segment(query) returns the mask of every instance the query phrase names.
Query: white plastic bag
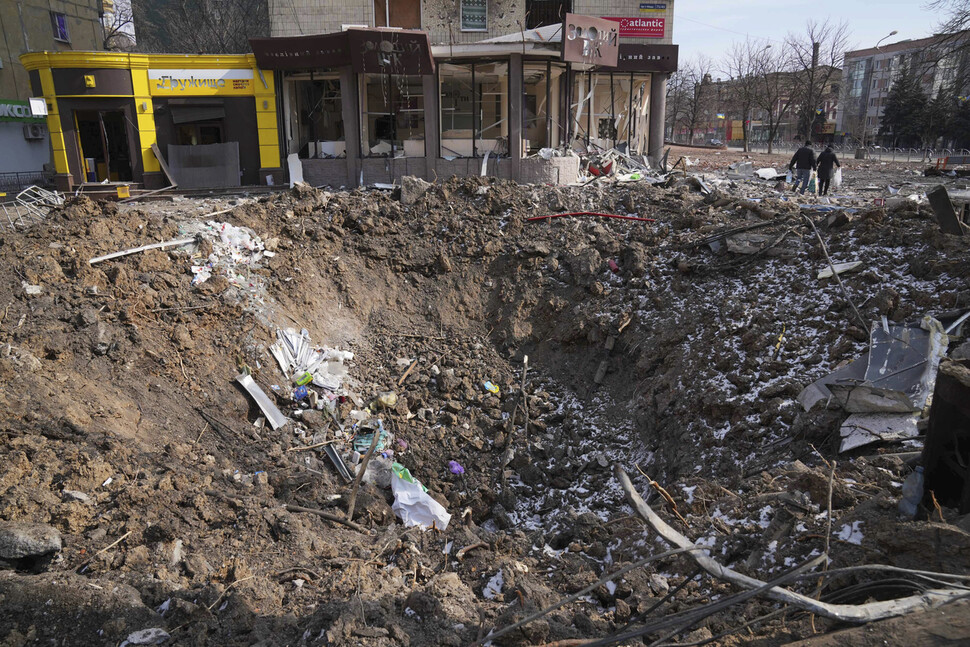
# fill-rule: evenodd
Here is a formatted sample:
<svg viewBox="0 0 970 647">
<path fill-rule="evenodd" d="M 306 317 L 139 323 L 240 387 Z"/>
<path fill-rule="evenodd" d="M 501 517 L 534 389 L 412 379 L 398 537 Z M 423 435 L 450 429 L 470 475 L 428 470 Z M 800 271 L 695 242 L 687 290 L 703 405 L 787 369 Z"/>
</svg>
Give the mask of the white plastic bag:
<svg viewBox="0 0 970 647">
<path fill-rule="evenodd" d="M 835 171 L 833 176 L 831 180 L 831 186 L 834 190 L 838 190 L 842 184 L 842 171 L 840 166 Z"/>
<path fill-rule="evenodd" d="M 791 170 L 790 168 L 787 172 L 785 180 L 786 183 L 790 184 L 792 183 L 793 175 Z"/>
<path fill-rule="evenodd" d="M 405 526 L 420 526 L 427 528 L 434 527 L 442 531 L 446 529 L 452 517 L 443 506 L 428 495 L 418 481 L 412 482 L 404 479 L 395 472 L 391 475 L 391 486 L 394 497 L 392 508 L 396 515 L 400 517 Z"/>
</svg>

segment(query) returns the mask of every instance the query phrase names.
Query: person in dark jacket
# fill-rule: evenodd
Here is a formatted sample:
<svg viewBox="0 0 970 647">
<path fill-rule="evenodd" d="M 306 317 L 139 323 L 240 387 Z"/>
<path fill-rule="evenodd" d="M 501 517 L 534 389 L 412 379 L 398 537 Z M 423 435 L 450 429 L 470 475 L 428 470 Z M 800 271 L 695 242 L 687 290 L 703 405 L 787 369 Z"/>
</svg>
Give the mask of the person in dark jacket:
<svg viewBox="0 0 970 647">
<path fill-rule="evenodd" d="M 840 168 L 840 164 L 830 145 L 818 156 L 817 163 L 817 171 L 819 183 L 819 195 L 827 195 L 834 168 L 836 166 Z"/>
<path fill-rule="evenodd" d="M 815 170 L 817 165 L 815 154 L 811 146 L 811 141 L 806 141 L 804 146 L 798 149 L 793 156 L 788 166 L 789 170 L 795 169 L 795 181 L 793 185 L 793 191 L 798 191 L 799 184 L 802 184 L 800 193 L 804 194 L 808 186 L 811 174 L 811 171 Z"/>
</svg>

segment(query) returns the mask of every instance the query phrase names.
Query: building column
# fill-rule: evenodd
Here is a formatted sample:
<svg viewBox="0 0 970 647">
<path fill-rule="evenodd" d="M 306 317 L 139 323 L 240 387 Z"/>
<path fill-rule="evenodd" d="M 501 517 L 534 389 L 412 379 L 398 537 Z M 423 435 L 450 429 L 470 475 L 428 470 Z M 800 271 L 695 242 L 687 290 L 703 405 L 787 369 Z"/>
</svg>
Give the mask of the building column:
<svg viewBox="0 0 970 647">
<path fill-rule="evenodd" d="M 424 99 L 425 137 L 425 148 L 426 170 L 425 179 L 430 180 L 437 178 L 437 162 L 440 150 L 440 93 L 437 82 L 436 74 L 429 74 L 422 76 Z"/>
<path fill-rule="evenodd" d="M 255 62 L 255 58 L 250 54 L 253 76 L 253 91 L 255 103 L 257 126 L 257 138 L 259 150 L 259 172 L 258 183 L 267 184 L 267 176 L 272 176 L 274 185 L 279 185 L 285 182 L 286 175 L 283 169 L 280 146 L 280 135 L 278 127 L 278 115 L 276 81 L 273 72 L 259 69 Z"/>
<path fill-rule="evenodd" d="M 47 123 L 51 150 L 51 157 L 55 170 L 55 184 L 58 191 L 69 192 L 73 189 L 73 180 L 67 156 L 66 143 L 56 96 L 51 68 L 47 66 L 38 69 L 42 90 L 48 109 Z M 81 178 L 82 183 L 85 178 Z"/>
<path fill-rule="evenodd" d="M 521 182 L 523 128 L 524 124 L 523 113 L 523 95 L 524 91 L 523 80 L 523 59 L 521 54 L 511 54 L 509 65 L 509 82 L 508 86 L 510 111 L 509 112 L 509 129 L 508 140 L 510 160 L 510 178 L 517 182 Z"/>
<path fill-rule="evenodd" d="M 659 164 L 663 156 L 665 121 L 665 108 L 667 77 L 667 73 L 652 73 L 651 78 L 650 100 L 649 111 L 648 158 L 654 165 Z"/>
<path fill-rule="evenodd" d="M 349 65 L 340 69 L 341 107 L 344 130 L 348 186 L 353 187 L 359 186 L 360 180 L 359 168 L 361 143 L 360 112 L 358 104 L 358 83 L 357 76 Z"/>
<path fill-rule="evenodd" d="M 131 77 L 136 115 L 136 122 L 138 142 L 143 170 L 141 181 L 145 189 L 157 189 L 169 185 L 162 173 L 160 165 L 152 149 L 152 145 L 157 143 L 156 129 L 153 103 L 148 75 L 149 59 L 148 55 L 130 54 L 129 59 L 129 69 Z"/>
</svg>

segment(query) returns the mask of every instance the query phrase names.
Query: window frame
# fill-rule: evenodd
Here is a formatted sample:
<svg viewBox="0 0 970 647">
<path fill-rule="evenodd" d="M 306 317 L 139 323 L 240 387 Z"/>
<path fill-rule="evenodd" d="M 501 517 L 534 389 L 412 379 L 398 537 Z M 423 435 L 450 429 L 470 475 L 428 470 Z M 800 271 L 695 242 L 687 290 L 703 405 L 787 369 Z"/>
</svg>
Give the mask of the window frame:
<svg viewBox="0 0 970 647">
<path fill-rule="evenodd" d="M 55 41 L 66 43 L 71 43 L 70 35 L 67 18 L 67 15 L 61 12 L 49 11 L 53 37 Z M 58 23 L 58 18 L 63 19 L 63 25 Z M 63 37 L 61 37 L 61 27 L 63 26 Z"/>
<path fill-rule="evenodd" d="M 484 6 L 485 20 L 485 24 L 484 28 L 465 28 L 465 18 L 464 16 L 466 7 L 465 6 L 466 2 L 476 2 L 479 0 L 460 0 L 459 5 L 459 21 L 460 31 L 464 33 L 481 33 L 488 32 L 488 0 L 481 0 Z"/>
</svg>

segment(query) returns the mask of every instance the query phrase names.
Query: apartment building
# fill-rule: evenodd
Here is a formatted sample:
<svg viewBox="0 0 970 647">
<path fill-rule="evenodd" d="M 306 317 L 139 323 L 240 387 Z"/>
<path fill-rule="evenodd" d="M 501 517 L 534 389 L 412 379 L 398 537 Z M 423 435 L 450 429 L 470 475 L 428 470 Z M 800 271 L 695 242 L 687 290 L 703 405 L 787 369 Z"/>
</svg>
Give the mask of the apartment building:
<svg viewBox="0 0 970 647">
<path fill-rule="evenodd" d="M 51 160 L 49 136 L 45 124 L 44 114 L 38 114 L 38 106 L 31 110 L 28 98 L 39 95 L 33 93 L 28 72 L 18 59 L 23 53 L 42 50 L 56 52 L 78 50 L 100 50 L 103 46 L 103 30 L 100 19 L 102 11 L 102 0 L 0 0 L 0 34 L 3 40 L 0 52 L 0 151 L 0 190 L 16 189 L 17 185 L 34 180 Z"/>
<path fill-rule="evenodd" d="M 271 38 L 250 40 L 260 68 L 276 70 L 282 130 L 281 150 L 296 157 L 307 180 L 313 184 L 351 185 L 393 181 L 406 174 L 429 178 L 482 173 L 524 181 L 569 183 L 579 174 L 579 156 L 551 151 L 584 153 L 614 147 L 632 154 L 657 156 L 662 146 L 666 77 L 677 68 L 677 48 L 672 39 L 674 2 L 619 1 L 608 5 L 585 0 L 327 0 L 269 0 Z M 569 59 L 563 46 L 563 21 L 567 14 L 600 21 L 600 32 L 570 31 L 566 40 L 595 33 L 608 41 L 612 33 L 613 60 L 594 55 Z"/>
<path fill-rule="evenodd" d="M 936 35 L 928 38 L 902 41 L 877 47 L 846 52 L 843 67 L 843 83 L 836 128 L 843 139 L 868 144 L 876 142 L 884 109 L 895 79 L 906 68 L 918 70 L 923 89 L 928 97 L 935 97 L 940 91 L 953 92 L 955 96 L 966 95 L 970 87 L 970 56 L 967 48 L 953 48 L 954 43 L 961 39 Z"/>
</svg>

